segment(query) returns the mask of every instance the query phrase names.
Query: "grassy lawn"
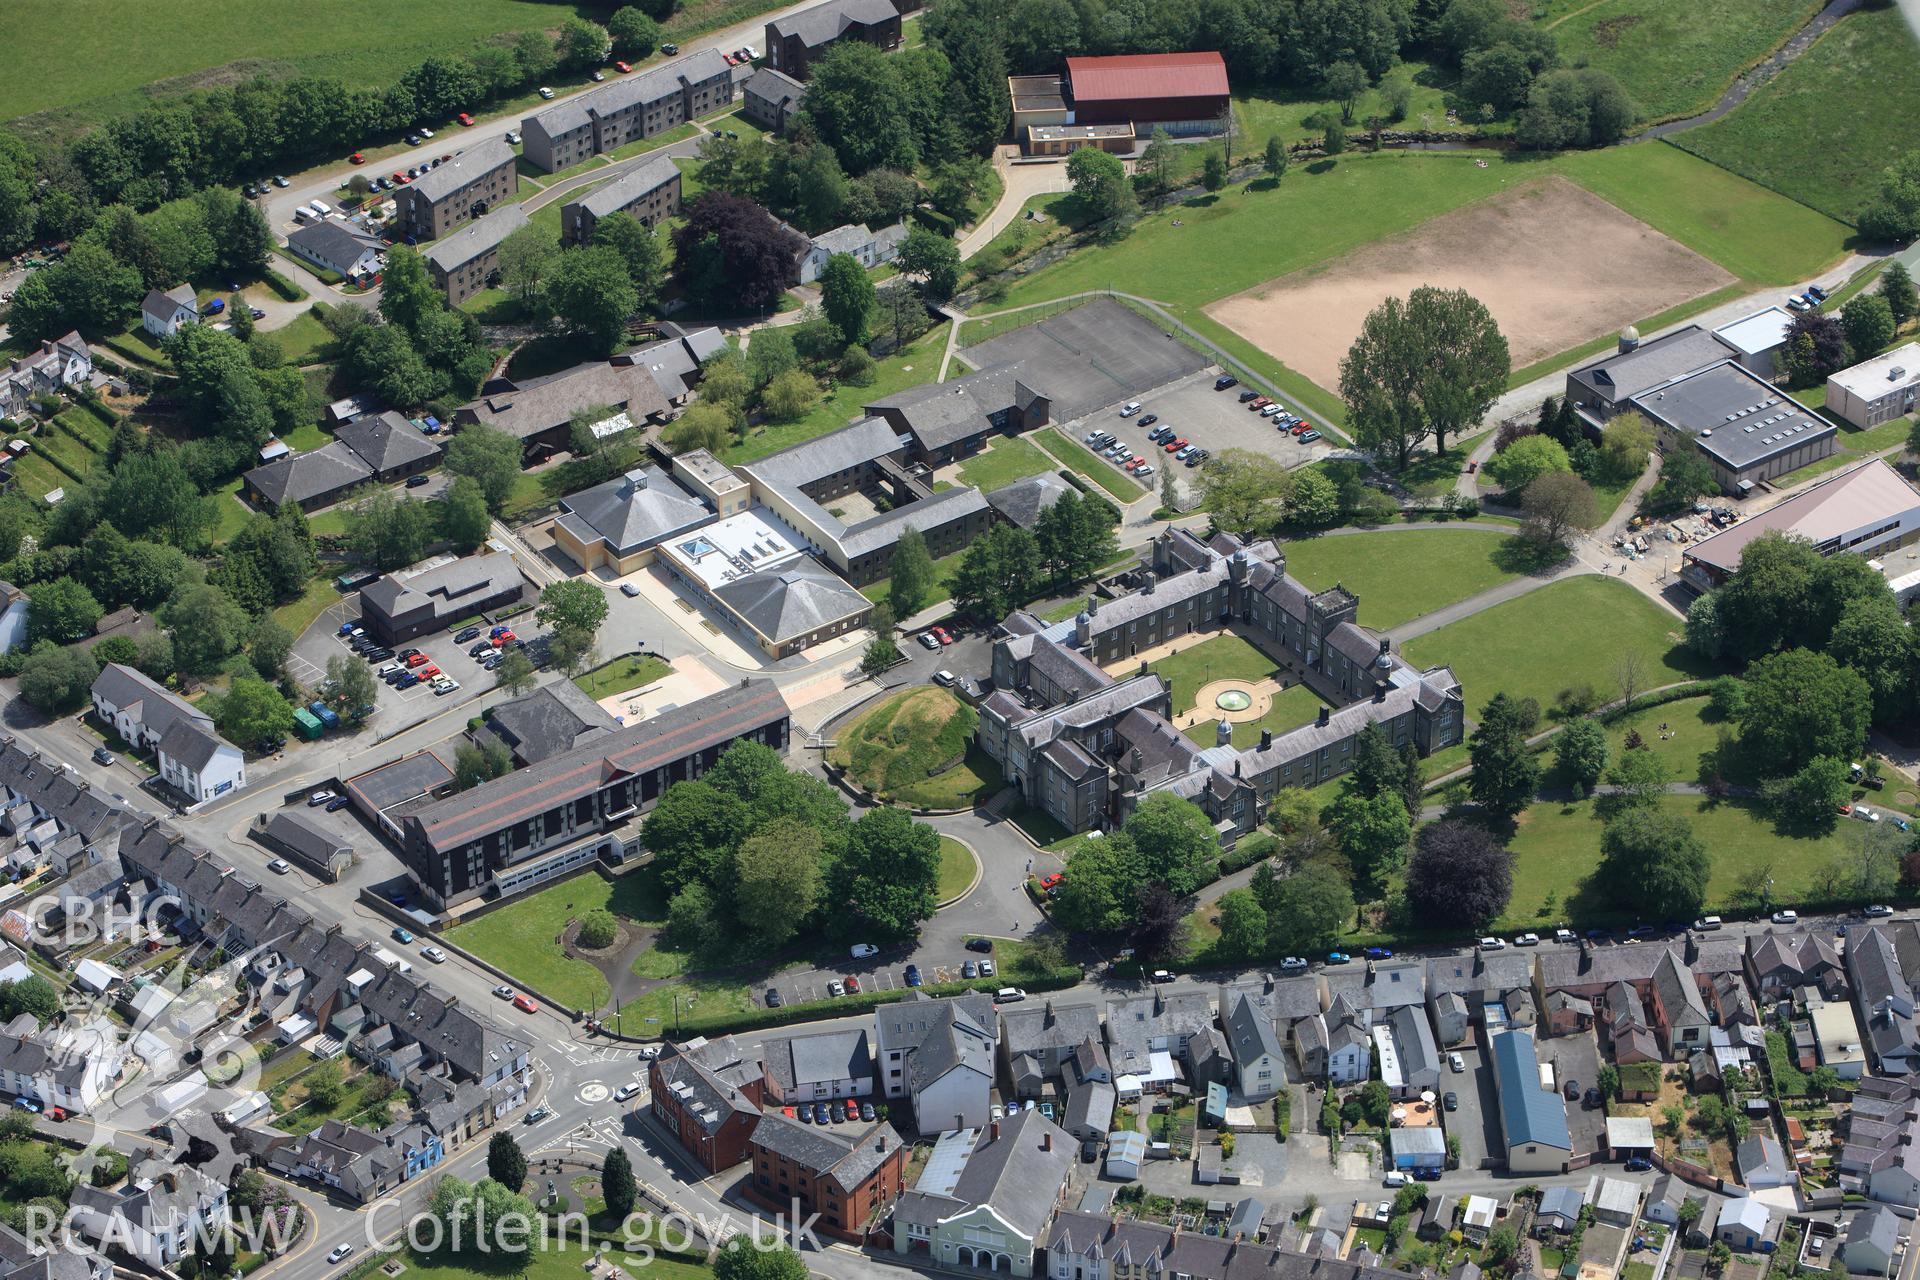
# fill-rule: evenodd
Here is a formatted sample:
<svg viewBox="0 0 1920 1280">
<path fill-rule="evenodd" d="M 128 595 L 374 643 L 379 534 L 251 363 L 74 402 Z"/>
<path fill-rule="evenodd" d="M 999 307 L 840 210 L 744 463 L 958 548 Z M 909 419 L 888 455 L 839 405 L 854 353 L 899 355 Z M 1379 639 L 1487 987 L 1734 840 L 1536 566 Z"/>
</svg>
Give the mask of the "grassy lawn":
<svg viewBox="0 0 1920 1280">
<path fill-rule="evenodd" d="M 1081 251 L 1028 277 L 1009 291 L 1005 307 L 1036 302 L 1124 282 L 1128 291 L 1188 309 L 1347 252 L 1551 172 L 1560 172 L 1743 277 L 1763 281 L 1798 280 L 1841 254 L 1847 228 L 1671 148 L 1635 146 L 1551 157 L 1498 157 L 1481 170 L 1470 153 L 1350 155 L 1293 170 L 1275 187 L 1251 182 L 1190 200 L 1142 218 L 1125 240 Z"/>
<path fill-rule="evenodd" d="M 1834 217 L 1851 220 L 1876 189 L 1882 170 L 1915 144 L 1914 120 L 1920 119 L 1920 77 L 1913 74 L 1920 48 L 1897 8 L 1862 10 L 1845 18 L 1743 104 L 1715 123 L 1678 135 L 1676 141 L 1686 149 Z"/>
<path fill-rule="evenodd" d="M 836 735 L 838 742 L 829 754 L 830 762 L 846 770 L 853 783 L 888 799 L 915 807 L 960 808 L 998 788 L 999 780 L 993 766 L 970 747 L 977 715 L 945 688 L 921 686 L 889 697 Z"/>
<path fill-rule="evenodd" d="M 507 1262 L 504 1255 L 406 1252 L 403 1259 L 408 1273 L 423 1280 L 499 1280 L 510 1275 L 518 1280 L 579 1280 L 583 1276 L 582 1255 L 577 1248 L 565 1249 L 555 1246 L 532 1249 L 522 1261 Z M 707 1280 L 712 1274 L 710 1268 L 650 1249 L 647 1257 L 628 1257 L 616 1249 L 601 1259 L 619 1267 L 629 1275 L 659 1276 L 659 1280 Z"/>
<path fill-rule="evenodd" d="M 1269 711 L 1257 720 L 1231 724 L 1231 742 L 1234 747 L 1244 749 L 1255 747 L 1263 730 L 1279 734 L 1312 722 L 1323 700 L 1305 685 L 1296 683 L 1275 697 Z M 1217 742 L 1217 720 L 1205 720 L 1184 731 L 1187 737 L 1198 744 L 1210 747 Z"/>
<path fill-rule="evenodd" d="M 667 661 L 648 655 L 629 655 L 603 665 L 574 678 L 574 683 L 589 696 L 597 700 L 644 687 L 664 678 L 673 669 Z"/>
<path fill-rule="evenodd" d="M 300 366 L 316 363 L 326 358 L 322 349 L 329 347 L 334 339 L 310 308 L 296 317 L 293 321 L 279 329 L 264 331 L 279 342 L 287 363 Z"/>
<path fill-rule="evenodd" d="M 1274 661 L 1252 643 L 1236 634 L 1224 633 L 1150 664 L 1149 669 L 1161 675 L 1169 684 L 1172 707 L 1176 713 L 1192 708 L 1197 690 L 1214 680 L 1235 679 L 1256 682 L 1273 676 L 1277 670 Z"/>
<path fill-rule="evenodd" d="M 342 598 L 328 573 L 322 572 L 311 581 L 298 599 L 272 610 L 274 620 L 296 638 L 302 635 L 324 610 Z"/>
<path fill-rule="evenodd" d="M 1107 464 L 1076 442 L 1072 441 L 1052 427 L 1045 427 L 1034 433 L 1034 441 L 1069 469 L 1123 503 L 1129 503 L 1140 497 L 1143 489 L 1140 483 L 1122 471 Z"/>
<path fill-rule="evenodd" d="M 1583 921 L 1612 915 L 1592 878 L 1600 862 L 1601 823 L 1590 802 L 1569 803 L 1541 802 L 1519 815 L 1517 832 L 1509 847 L 1514 855 L 1514 889 L 1506 914 L 1496 924 L 1496 931 L 1538 927 L 1567 918 L 1569 911 Z M 1661 798 L 1662 808 L 1688 818 L 1712 857 L 1706 902 L 1709 909 L 1730 904 L 1743 874 L 1764 866 L 1776 878 L 1775 900 L 1788 903 L 1812 885 L 1815 870 L 1849 848 L 1850 827 L 1843 824 L 1830 834 L 1811 837 L 1782 835 L 1752 801 L 1712 801 L 1704 797 L 1672 795 Z"/>
<path fill-rule="evenodd" d="M 237 477 L 211 494 L 215 502 L 219 519 L 213 531 L 213 541 L 217 544 L 223 544 L 243 529 L 254 513 L 237 497 L 243 480 Z M 317 536 L 324 532 L 311 517 L 309 523 L 310 530 Z"/>
<path fill-rule="evenodd" d="M 1385 630 L 1491 588 L 1516 575 L 1497 563 L 1497 552 L 1513 539 L 1492 531 L 1408 529 L 1325 537 L 1288 542 L 1285 548 L 1288 573 L 1316 592 L 1340 584 L 1359 597 L 1362 621 L 1369 627 Z"/>
<path fill-rule="evenodd" d="M 876 362 L 872 384 L 861 388 L 841 383 L 829 389 L 815 409 L 794 423 L 765 423 L 750 427 L 744 439 L 724 450 L 723 461 L 732 464 L 749 462 L 844 427 L 856 420 L 865 404 L 934 380 L 947 337 L 947 324 L 941 324 L 894 355 Z"/>
<path fill-rule="evenodd" d="M 945 902 L 956 897 L 971 885 L 979 868 L 978 861 L 968 848 L 956 839 L 942 835 L 940 839 L 941 860 L 936 895 L 936 901 Z"/>
<path fill-rule="evenodd" d="M 1621 654 L 1631 651 L 1641 657 L 1643 689 L 1713 674 L 1712 669 L 1680 645 L 1681 624 L 1624 583 L 1588 575 L 1560 581 L 1419 637 L 1405 645 L 1405 658 L 1416 666 L 1450 665 L 1468 697 L 1468 715 L 1475 715 L 1496 692 L 1537 699 L 1544 711 L 1561 691 L 1584 682 L 1605 693 L 1615 685 L 1614 670 Z"/>
<path fill-rule="evenodd" d="M 628 920 L 658 922 L 665 913 L 652 878 L 643 872 L 627 875 L 612 883 L 596 874 L 586 874 L 517 900 L 502 909 L 449 930 L 446 937 L 555 999 L 586 1008 L 605 1001 L 607 986 L 598 969 L 589 962 L 564 956 L 558 942 L 569 921 L 591 909 L 606 908 Z"/>
<path fill-rule="evenodd" d="M 1057 463 L 1040 449 L 1023 439 L 995 436 L 989 449 L 960 464 L 959 475 L 963 483 L 987 492 L 1003 487 L 1023 478 L 1056 469 Z"/>
<path fill-rule="evenodd" d="M 1566 66 L 1592 65 L 1616 75 L 1649 122 L 1697 113 L 1711 105 L 1738 74 L 1765 56 L 1821 8 L 1820 0 L 1611 0 L 1607 3 L 1586 5 L 1550 26 Z"/>
</svg>

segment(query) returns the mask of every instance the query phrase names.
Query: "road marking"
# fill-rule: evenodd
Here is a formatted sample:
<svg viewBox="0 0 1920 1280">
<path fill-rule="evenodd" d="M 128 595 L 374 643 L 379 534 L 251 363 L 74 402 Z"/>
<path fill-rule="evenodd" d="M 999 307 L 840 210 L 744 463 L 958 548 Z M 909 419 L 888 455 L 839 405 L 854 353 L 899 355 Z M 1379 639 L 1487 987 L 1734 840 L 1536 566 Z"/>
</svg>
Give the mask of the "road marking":
<svg viewBox="0 0 1920 1280">
<path fill-rule="evenodd" d="M 591 1104 L 604 1101 L 611 1095 L 611 1090 L 604 1084 L 596 1082 L 590 1082 L 581 1086 L 577 1095 L 581 1102 Z"/>
</svg>

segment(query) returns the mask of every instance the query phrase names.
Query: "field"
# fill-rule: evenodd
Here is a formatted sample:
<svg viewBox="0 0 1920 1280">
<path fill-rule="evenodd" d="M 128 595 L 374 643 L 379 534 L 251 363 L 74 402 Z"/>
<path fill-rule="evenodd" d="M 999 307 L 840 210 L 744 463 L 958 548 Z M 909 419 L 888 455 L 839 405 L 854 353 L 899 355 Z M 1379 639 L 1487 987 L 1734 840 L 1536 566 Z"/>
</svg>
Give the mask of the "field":
<svg viewBox="0 0 1920 1280">
<path fill-rule="evenodd" d="M 999 305 L 1010 307 L 1124 283 L 1129 292 L 1192 309 L 1406 231 L 1442 214 L 1558 171 L 1740 278 L 1762 282 L 1798 280 L 1833 262 L 1845 249 L 1847 227 L 1671 147 L 1629 146 L 1552 157 L 1490 156 L 1484 170 L 1470 153 L 1349 155 L 1289 170 L 1279 185 L 1244 184 L 1143 217 L 1128 236 L 1112 246 L 1083 250 L 1022 280 Z"/>
<path fill-rule="evenodd" d="M 1546 24 L 1556 37 L 1563 63 L 1572 66 L 1592 65 L 1615 74 L 1649 122 L 1694 114 L 1711 106 L 1736 76 L 1768 54 L 1822 8 L 1819 0 L 1604 0 L 1596 4 L 1582 0 L 1571 12 Z"/>
<path fill-rule="evenodd" d="M 500 1280 L 511 1275 L 516 1280 L 579 1280 L 584 1275 L 581 1252 L 560 1247 L 562 1242 L 556 1238 L 544 1247 L 536 1243 L 523 1262 L 486 1254 L 406 1251 L 403 1259 L 408 1274 L 423 1280 Z M 648 1257 L 629 1257 L 616 1250 L 598 1259 L 618 1267 L 629 1275 L 644 1275 L 661 1280 L 709 1280 L 713 1273 L 709 1268 L 676 1256 L 661 1254 L 657 1248 L 647 1251 Z M 572 1239 L 577 1247 L 577 1230 Z"/>
<path fill-rule="evenodd" d="M 1474 717 L 1495 693 L 1537 699 L 1542 709 L 1552 706 L 1561 690 L 1588 683 L 1605 696 L 1615 685 L 1615 669 L 1622 654 L 1630 651 L 1640 657 L 1642 690 L 1713 674 L 1711 669 L 1679 643 L 1682 624 L 1625 584 L 1589 574 L 1557 582 L 1412 640 L 1405 647 L 1404 657 L 1416 666 L 1448 665 L 1459 679 L 1468 699 L 1468 714 Z"/>
<path fill-rule="evenodd" d="M 1733 112 L 1712 124 L 1676 136 L 1677 145 L 1834 217 L 1851 221 L 1876 190 L 1882 170 L 1917 143 L 1914 122 L 1920 118 L 1920 77 L 1914 71 L 1920 48 L 1897 8 L 1881 8 L 1849 15 Z"/>
<path fill-rule="evenodd" d="M 1420 285 L 1467 289 L 1490 309 L 1508 342 L 1514 367 L 1523 366 L 1733 282 L 1731 274 L 1565 178 L 1555 177 L 1512 189 L 1426 222 L 1411 232 L 1377 241 L 1338 260 L 1256 286 L 1206 307 L 1207 314 L 1328 389 L 1338 387 L 1340 363 L 1368 313 L 1387 296 L 1403 297 Z"/>
<path fill-rule="evenodd" d="M 1512 541 L 1511 536 L 1491 531 L 1457 529 L 1372 532 L 1289 541 L 1285 546 L 1287 573 L 1316 592 L 1340 584 L 1359 597 L 1361 623 L 1376 630 L 1390 630 L 1405 622 L 1500 584 L 1515 575 L 1497 564 L 1498 551 Z"/>
<path fill-rule="evenodd" d="M 998 778 L 990 763 L 977 759 L 970 742 L 977 716 L 946 689 L 921 686 L 889 698 L 836 734 L 838 742 L 829 754 L 829 761 L 846 770 L 851 781 L 872 793 L 903 804 L 929 808 L 965 808 L 998 787 Z"/>
</svg>

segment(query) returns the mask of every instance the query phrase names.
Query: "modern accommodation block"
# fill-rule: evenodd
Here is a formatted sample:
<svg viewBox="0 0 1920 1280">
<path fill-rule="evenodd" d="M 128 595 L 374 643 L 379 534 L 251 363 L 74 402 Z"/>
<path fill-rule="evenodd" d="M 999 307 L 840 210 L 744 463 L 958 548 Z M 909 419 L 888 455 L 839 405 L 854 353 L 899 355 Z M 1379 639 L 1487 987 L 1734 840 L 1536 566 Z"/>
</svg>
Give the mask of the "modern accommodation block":
<svg viewBox="0 0 1920 1280">
<path fill-rule="evenodd" d="M 1831 375 L 1827 383 L 1827 409 L 1862 430 L 1912 413 L 1920 403 L 1920 343 L 1908 342 L 1894 349 Z"/>
<path fill-rule="evenodd" d="M 506 238 L 530 223 L 522 205 L 512 204 L 487 212 L 422 251 L 433 281 L 445 294 L 449 306 L 457 307 L 475 295 L 499 284 L 499 248 Z"/>
<path fill-rule="evenodd" d="M 651 137 L 723 107 L 734 99 L 733 68 L 718 49 L 706 49 L 649 70 L 637 71 L 547 107 L 522 121 L 523 153 L 529 163 L 546 172 L 554 172 L 635 141 Z"/>
<path fill-rule="evenodd" d="M 517 156 L 503 138 L 497 137 L 479 143 L 393 190 L 397 222 L 420 239 L 437 239 L 448 234 L 461 222 L 482 216 L 518 192 Z"/>
<path fill-rule="evenodd" d="M 901 14 L 904 9 L 919 7 L 917 3 L 898 7 L 894 0 L 829 0 L 821 4 L 765 23 L 765 54 L 769 66 L 798 80 L 807 79 L 811 63 L 833 45 L 844 40 L 862 40 L 884 50 L 896 49 L 901 41 Z"/>
<path fill-rule="evenodd" d="M 650 161 L 564 205 L 561 211 L 561 238 L 564 244 L 591 243 L 596 224 L 603 218 L 619 213 L 630 215 L 647 227 L 654 229 L 662 220 L 677 215 L 681 206 L 682 179 L 680 170 L 671 158 L 663 156 Z"/>
</svg>

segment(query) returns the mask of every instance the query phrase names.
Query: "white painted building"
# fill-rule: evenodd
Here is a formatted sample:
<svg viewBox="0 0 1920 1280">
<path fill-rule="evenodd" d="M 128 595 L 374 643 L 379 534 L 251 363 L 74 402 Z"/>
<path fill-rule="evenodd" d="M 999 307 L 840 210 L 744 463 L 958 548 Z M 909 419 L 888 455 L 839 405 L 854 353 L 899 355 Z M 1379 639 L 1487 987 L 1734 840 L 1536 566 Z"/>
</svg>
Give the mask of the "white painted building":
<svg viewBox="0 0 1920 1280">
<path fill-rule="evenodd" d="M 1920 343 L 1908 342 L 1888 352 L 1830 375 L 1827 384 L 1826 410 L 1856 427 L 1864 429 L 1898 418 L 1920 407 Z"/>
</svg>

